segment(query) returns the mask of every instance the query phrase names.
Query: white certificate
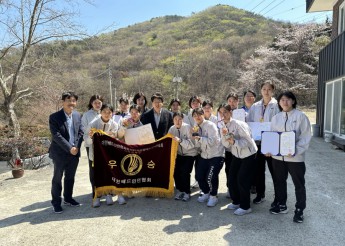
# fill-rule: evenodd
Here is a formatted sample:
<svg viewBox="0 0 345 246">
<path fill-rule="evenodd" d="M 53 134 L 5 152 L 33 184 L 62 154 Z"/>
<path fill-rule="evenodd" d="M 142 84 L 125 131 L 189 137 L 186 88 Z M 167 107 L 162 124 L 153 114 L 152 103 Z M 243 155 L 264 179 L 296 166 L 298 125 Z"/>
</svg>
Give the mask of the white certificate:
<svg viewBox="0 0 345 246">
<path fill-rule="evenodd" d="M 126 144 L 132 145 L 135 144 L 147 144 L 155 142 L 155 140 L 151 124 L 147 124 L 139 127 L 127 129 L 125 131 L 125 140 Z"/>
<path fill-rule="evenodd" d="M 294 155 L 295 153 L 295 133 L 294 131 L 284 132 L 280 132 L 264 131 L 266 132 L 262 132 L 261 149 L 261 153 L 265 154 L 270 153 L 271 155 L 278 156 L 283 156 Z"/>
<path fill-rule="evenodd" d="M 246 113 L 244 109 L 236 109 L 232 111 L 232 118 L 238 120 L 245 122 L 245 119 Z"/>
<path fill-rule="evenodd" d="M 295 155 L 295 148 L 296 138 L 294 130 L 289 132 L 282 132 L 280 138 L 280 154 L 283 156 L 291 155 Z"/>
<path fill-rule="evenodd" d="M 252 134 L 252 138 L 257 141 L 260 141 L 261 139 L 261 132 L 264 131 L 270 131 L 271 123 L 272 122 L 247 122 L 248 125 L 251 129 Z"/>
<path fill-rule="evenodd" d="M 271 153 L 269 154 L 277 156 L 278 155 L 280 151 L 279 150 L 280 144 L 279 140 L 280 140 L 279 134 L 280 133 L 276 132 L 264 131 L 266 132 L 262 132 L 261 147 L 261 153 L 266 154 Z"/>
</svg>

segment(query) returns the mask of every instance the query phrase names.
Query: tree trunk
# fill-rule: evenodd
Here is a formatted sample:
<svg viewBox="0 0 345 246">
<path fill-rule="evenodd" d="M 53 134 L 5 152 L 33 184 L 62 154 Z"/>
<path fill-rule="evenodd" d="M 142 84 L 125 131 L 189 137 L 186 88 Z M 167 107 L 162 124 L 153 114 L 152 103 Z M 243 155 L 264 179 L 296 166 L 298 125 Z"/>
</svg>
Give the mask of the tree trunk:
<svg viewBox="0 0 345 246">
<path fill-rule="evenodd" d="M 5 106 L 7 106 L 7 111 L 9 118 L 9 126 L 13 128 L 15 137 L 19 137 L 21 132 L 20 127 L 20 126 L 16 113 L 14 109 L 14 103 L 11 103 Z"/>
</svg>

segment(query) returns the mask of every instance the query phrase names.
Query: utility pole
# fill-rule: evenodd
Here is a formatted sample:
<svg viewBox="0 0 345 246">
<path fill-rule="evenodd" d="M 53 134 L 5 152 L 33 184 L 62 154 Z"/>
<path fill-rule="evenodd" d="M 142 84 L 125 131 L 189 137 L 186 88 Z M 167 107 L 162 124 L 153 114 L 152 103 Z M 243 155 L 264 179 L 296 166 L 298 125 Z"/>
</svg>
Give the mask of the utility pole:
<svg viewBox="0 0 345 246">
<path fill-rule="evenodd" d="M 112 106 L 114 106 L 113 102 L 112 93 L 112 74 L 110 64 L 108 66 L 109 77 L 109 81 L 110 97 L 110 102 Z"/>
</svg>

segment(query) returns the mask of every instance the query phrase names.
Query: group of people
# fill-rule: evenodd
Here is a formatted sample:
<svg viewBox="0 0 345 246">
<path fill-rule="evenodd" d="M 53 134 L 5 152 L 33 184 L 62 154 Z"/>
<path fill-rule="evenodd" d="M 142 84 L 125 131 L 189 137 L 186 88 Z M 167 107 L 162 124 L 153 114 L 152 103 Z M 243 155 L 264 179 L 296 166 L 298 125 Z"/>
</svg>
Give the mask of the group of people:
<svg viewBox="0 0 345 246">
<path fill-rule="evenodd" d="M 101 203 L 100 197 L 94 198 L 93 158 L 92 137 L 94 128 L 102 130 L 110 136 L 123 141 L 126 133 L 126 129 L 151 124 L 155 140 L 159 139 L 169 133 L 174 136 L 174 140 L 179 142 L 174 173 L 176 191 L 175 200 L 189 201 L 191 197 L 191 174 L 194 166 L 195 170 L 195 178 L 200 188 L 200 192 L 197 201 L 211 207 L 217 206 L 218 200 L 219 174 L 224 164 L 226 176 L 227 196 L 233 201 L 226 207 L 238 215 L 244 215 L 252 212 L 250 194 L 257 193 L 252 203 L 259 204 L 265 201 L 265 172 L 266 162 L 272 178 L 274 191 L 274 197 L 269 210 L 272 214 L 278 214 L 287 213 L 287 179 L 289 173 L 295 186 L 296 200 L 293 221 L 299 223 L 303 222 L 303 212 L 306 207 L 305 172 L 305 153 L 308 148 L 311 137 L 310 123 L 306 115 L 297 109 L 297 100 L 294 94 L 288 91 L 281 93 L 276 100 L 273 96 L 275 86 L 269 80 L 261 84 L 261 93 L 262 99 L 256 102 L 256 94 L 250 90 L 244 92 L 244 101 L 242 109 L 246 112 L 245 121 L 233 119 L 232 115 L 233 111 L 239 108 L 239 96 L 235 93 L 229 93 L 225 102 L 219 105 L 214 115 L 213 102 L 209 100 L 202 101 L 198 96 L 192 96 L 188 102 L 190 109 L 186 114 L 181 112 L 181 101 L 176 98 L 170 101 L 168 109 L 163 108 L 164 100 L 162 94 L 156 93 L 151 96 L 152 109 L 147 108 L 147 97 L 141 92 L 136 94 L 131 105 L 128 99 L 122 97 L 119 101 L 119 109 L 115 114 L 112 105 L 103 103 L 103 98 L 97 94 L 91 97 L 88 107 L 89 111 L 85 112 L 82 117 L 74 110 L 78 97 L 72 92 L 62 94 L 63 108 L 50 116 L 49 122 L 52 135 L 52 142 L 50 150 L 50 155 L 54 163 L 54 173 L 52 183 L 52 203 L 55 213 L 61 213 L 63 210 L 61 206 L 62 178 L 65 172 L 64 185 L 64 203 L 73 206 L 81 205 L 72 198 L 74 178 L 79 159 L 81 142 L 84 138 L 89 162 L 89 170 L 93 196 L 93 207 L 99 207 Z M 261 142 L 253 139 L 251 129 L 246 122 L 271 122 L 271 131 L 283 132 L 290 131 L 295 131 L 296 137 L 296 147 L 294 155 L 282 156 L 261 153 Z M 113 194 L 107 194 L 106 199 L 106 204 L 113 205 Z M 122 195 L 118 195 L 118 204 L 125 204 L 128 200 Z"/>
</svg>

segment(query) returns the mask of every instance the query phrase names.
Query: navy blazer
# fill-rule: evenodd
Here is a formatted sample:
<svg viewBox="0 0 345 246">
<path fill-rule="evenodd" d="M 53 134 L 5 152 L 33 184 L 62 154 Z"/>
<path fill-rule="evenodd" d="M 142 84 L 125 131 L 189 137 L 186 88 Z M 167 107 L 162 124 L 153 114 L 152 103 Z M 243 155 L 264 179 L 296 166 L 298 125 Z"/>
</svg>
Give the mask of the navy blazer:
<svg viewBox="0 0 345 246">
<path fill-rule="evenodd" d="M 70 151 L 73 146 L 69 142 L 70 135 L 68 131 L 67 118 L 62 108 L 61 110 L 57 112 L 50 115 L 49 120 L 49 124 L 50 130 L 52 137 L 52 139 L 49 151 L 49 157 L 53 159 L 64 159 L 66 156 L 71 155 Z M 83 140 L 83 131 L 81 121 L 81 116 L 79 112 L 73 110 L 72 115 L 74 130 L 74 146 L 80 149 L 77 155 L 80 158 L 80 150 L 81 144 Z"/>
<path fill-rule="evenodd" d="M 158 128 L 157 127 L 155 122 L 154 113 L 154 109 L 152 108 L 146 112 L 142 115 L 140 121 L 141 121 L 143 125 L 151 123 L 152 129 L 156 140 L 164 136 L 168 133 L 168 131 L 173 124 L 173 120 L 171 112 L 165 109 L 162 109 L 161 112 L 160 120 Z"/>
</svg>

